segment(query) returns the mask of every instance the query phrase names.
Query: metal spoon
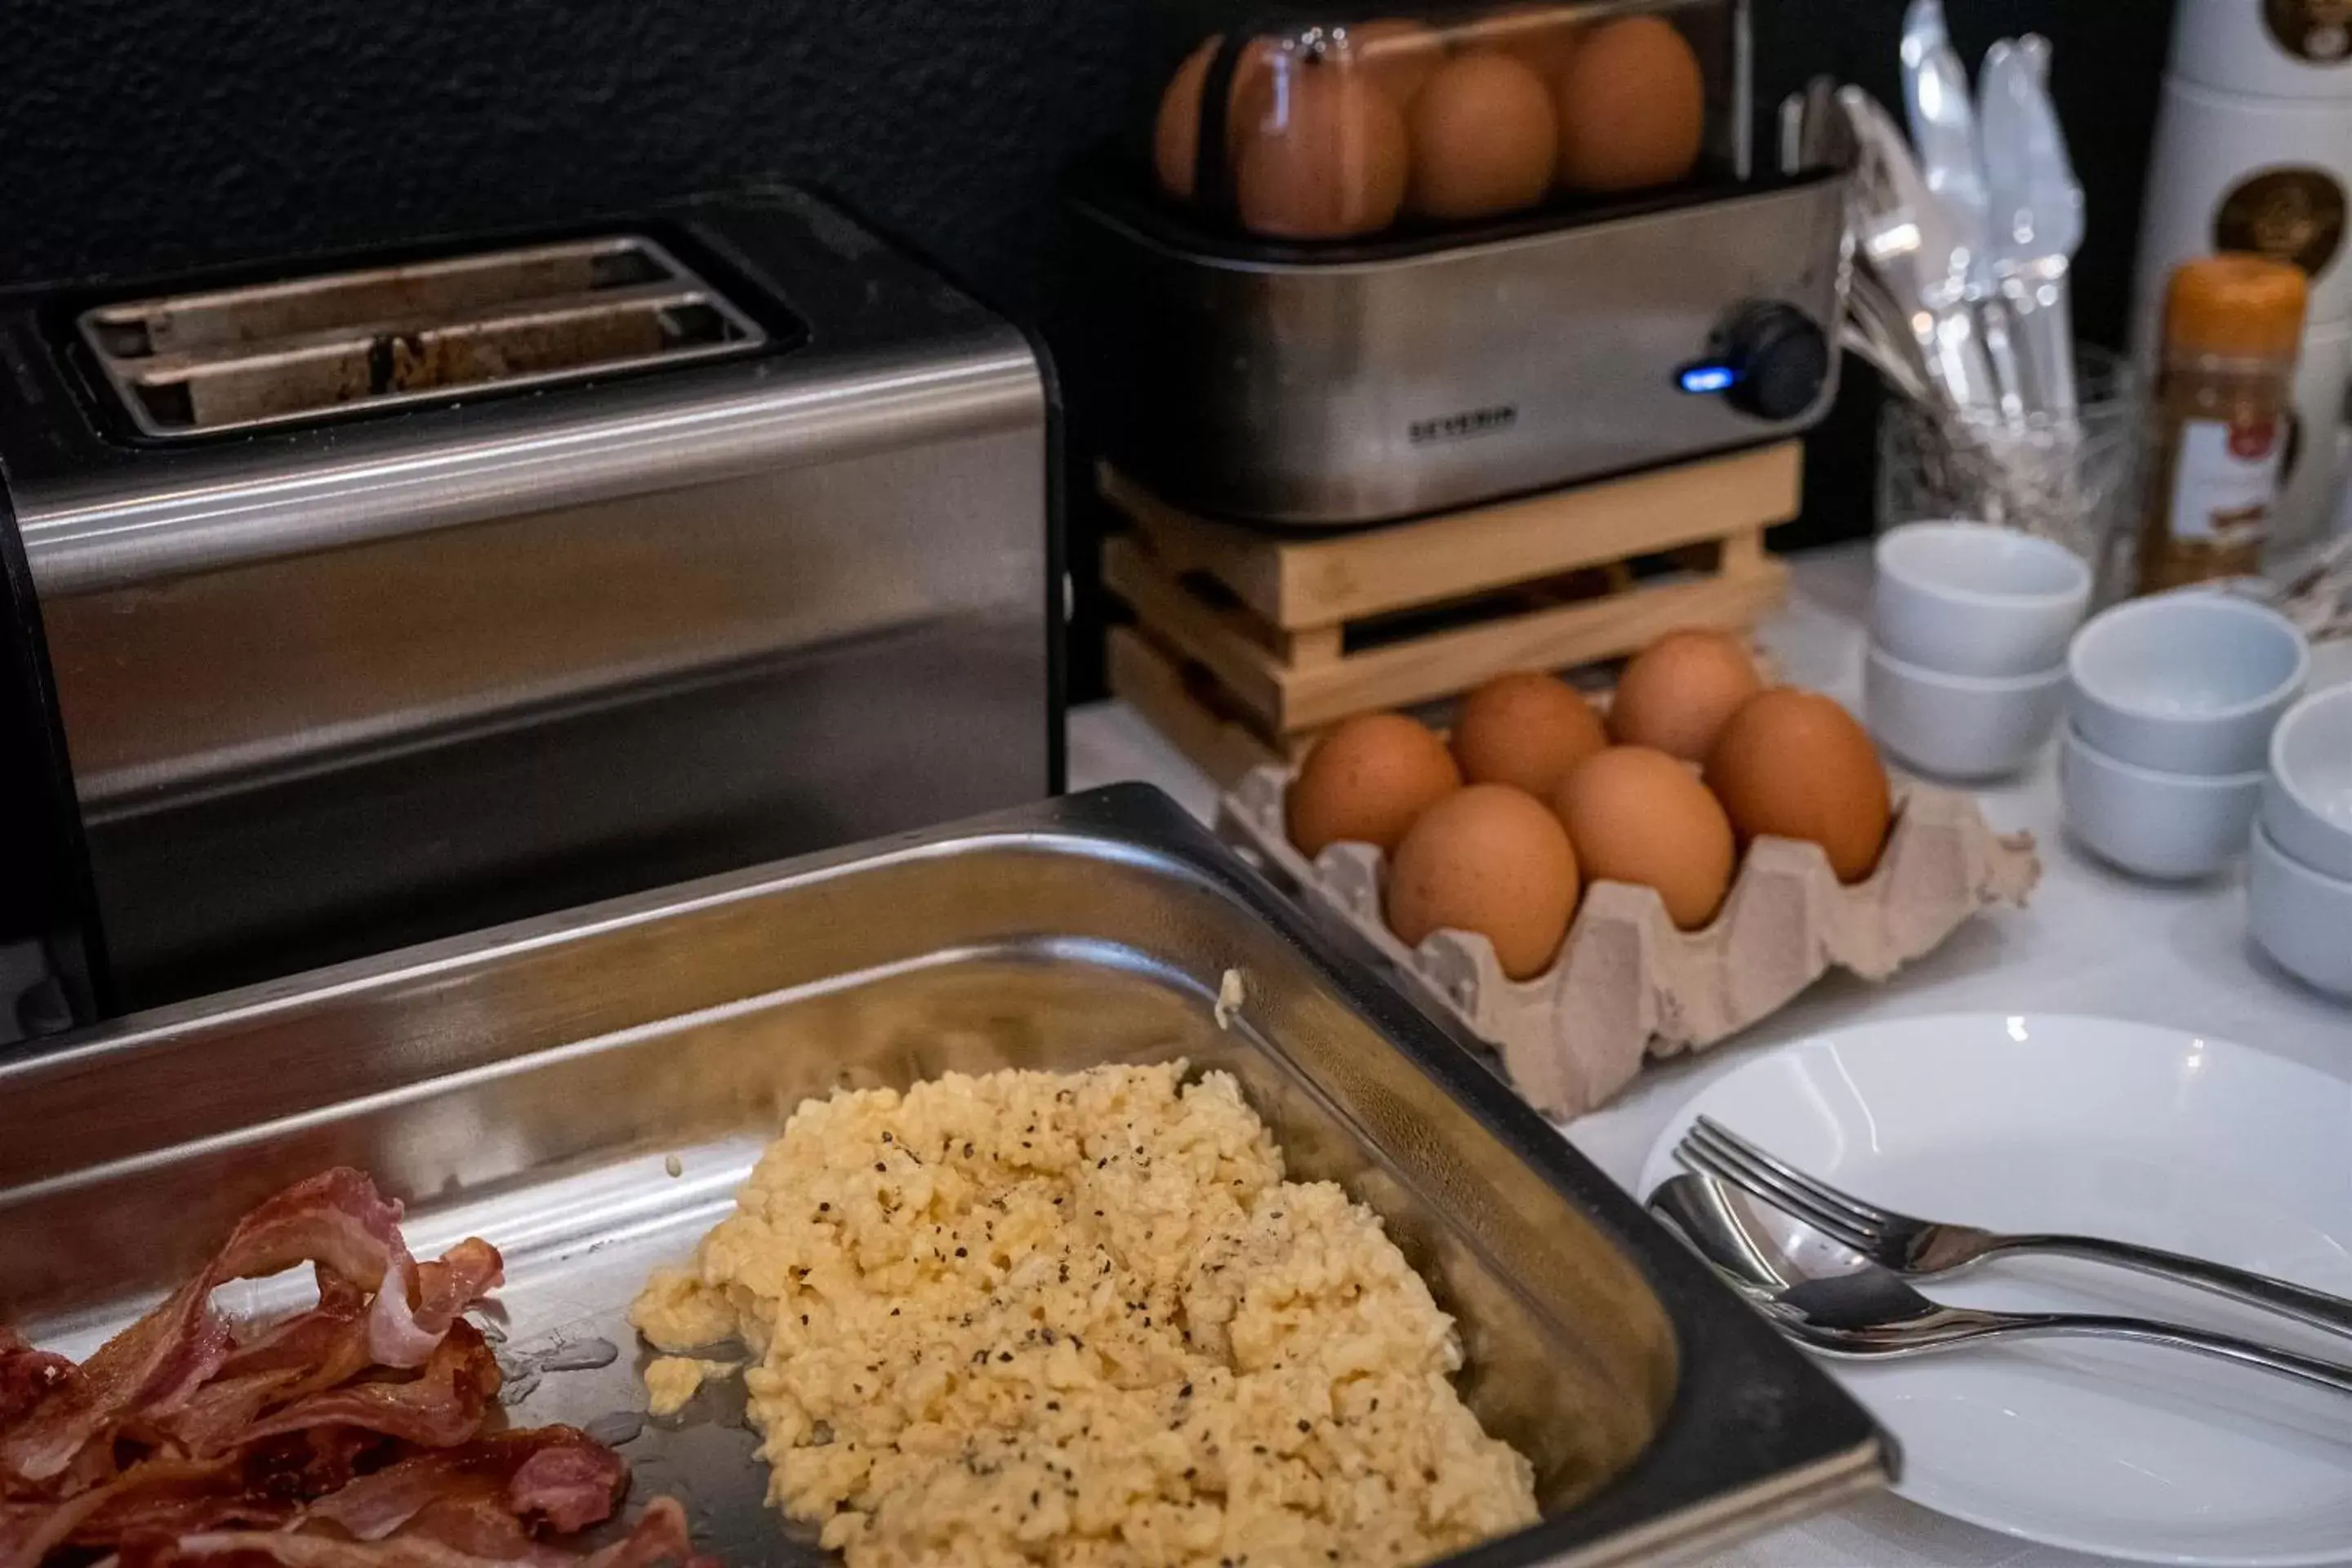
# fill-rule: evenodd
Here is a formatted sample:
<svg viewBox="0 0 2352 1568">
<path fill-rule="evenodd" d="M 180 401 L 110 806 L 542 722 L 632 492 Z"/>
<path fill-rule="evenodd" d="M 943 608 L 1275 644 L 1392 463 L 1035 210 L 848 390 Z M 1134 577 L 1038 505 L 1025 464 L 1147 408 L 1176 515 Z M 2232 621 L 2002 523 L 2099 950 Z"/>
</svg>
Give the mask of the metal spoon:
<svg viewBox="0 0 2352 1568">
<path fill-rule="evenodd" d="M 2183 1350 L 2288 1377 L 2338 1393 L 2352 1394 L 2352 1368 L 2188 1327 L 2127 1317 L 2087 1314 L 2011 1314 L 1939 1306 L 1888 1270 L 1779 1208 L 1707 1177 L 1680 1174 L 1661 1184 L 1649 1199 L 1649 1208 L 1785 1334 L 1801 1344 L 1831 1355 L 1870 1358 L 1916 1354 L 2005 1337 L 2090 1337 L 2119 1339 Z"/>
</svg>

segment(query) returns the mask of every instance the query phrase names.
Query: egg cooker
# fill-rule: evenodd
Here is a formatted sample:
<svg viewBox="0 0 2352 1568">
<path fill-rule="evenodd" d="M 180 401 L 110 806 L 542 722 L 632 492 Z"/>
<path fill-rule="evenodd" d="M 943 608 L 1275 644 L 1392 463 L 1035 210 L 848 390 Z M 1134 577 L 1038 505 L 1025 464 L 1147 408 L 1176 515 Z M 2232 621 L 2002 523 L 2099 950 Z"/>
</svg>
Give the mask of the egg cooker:
<svg viewBox="0 0 2352 1568">
<path fill-rule="evenodd" d="M 1212 515 L 1300 527 L 1341 527 L 1416 516 L 1785 437 L 1815 424 L 1836 396 L 1835 329 L 1844 291 L 1843 177 L 1834 169 L 1752 174 L 1748 16 L 1741 0 L 1699 6 L 1621 4 L 1559 7 L 1575 20 L 1664 8 L 1709 61 L 1707 146 L 1689 181 L 1625 198 L 1555 196 L 1538 208 L 1468 227 L 1396 226 L 1362 239 L 1302 242 L 1251 235 L 1234 219 L 1218 114 L 1202 114 L 1199 201 L 1181 204 L 1155 190 L 1134 147 L 1103 154 L 1077 174 L 1073 197 L 1087 288 L 1087 339 L 1075 357 L 1100 445 L 1116 464 L 1172 501 Z M 1237 64 L 1228 43 L 1209 72 L 1204 100 L 1221 103 Z M 1283 23 L 1294 48 L 1330 23 Z"/>
</svg>

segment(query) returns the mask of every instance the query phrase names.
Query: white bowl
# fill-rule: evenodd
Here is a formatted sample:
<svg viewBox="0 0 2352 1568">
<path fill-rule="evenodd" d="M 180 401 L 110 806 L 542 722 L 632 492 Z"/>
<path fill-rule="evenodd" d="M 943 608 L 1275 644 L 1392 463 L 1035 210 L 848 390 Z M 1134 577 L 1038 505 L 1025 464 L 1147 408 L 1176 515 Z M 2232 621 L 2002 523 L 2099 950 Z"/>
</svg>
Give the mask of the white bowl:
<svg viewBox="0 0 2352 1568">
<path fill-rule="evenodd" d="M 1974 678 L 2023 678 L 2063 665 L 2068 638 L 2083 618 L 2092 593 L 2093 574 L 2085 563 L 2059 544 L 2008 529 L 1960 521 L 1907 523 L 1878 540 L 1872 623 L 1874 641 L 1895 658 L 1935 672 Z"/>
<path fill-rule="evenodd" d="M 2352 997 L 2352 881 L 2326 876 L 2294 860 L 2259 827 L 2253 835 L 2249 887 L 2250 924 L 2255 940 L 2281 966 L 2315 987 L 2340 996 Z"/>
<path fill-rule="evenodd" d="M 2222 777 L 2162 773 L 2115 759 L 2095 748 L 2071 726 L 2061 742 L 2061 791 L 2065 826 L 2083 846 L 2122 869 L 2156 879 L 2180 880 L 2212 875 L 2245 848 L 2262 795 L 2264 774 L 2259 772 Z"/>
<path fill-rule="evenodd" d="M 2309 651 L 2303 635 L 2282 616 L 2251 602 L 2210 592 L 2185 592 L 2127 603 L 2094 617 L 2074 637 L 2068 656 L 2074 722 L 2086 742 L 2113 759 L 2164 772 L 2213 776 L 2238 775 L 2263 767 L 2274 723 L 2299 694 L 2309 668 Z"/>
<path fill-rule="evenodd" d="M 2352 879 L 2352 683 L 2313 694 L 2283 717 L 2273 735 L 2261 821 L 2275 845 L 2303 865 L 2333 878 Z"/>
<path fill-rule="evenodd" d="M 1917 771 L 1949 780 L 1969 781 L 2005 776 L 2021 770 L 2050 739 L 2064 705 L 2066 669 L 2061 665 L 2021 679 L 1979 679 L 1941 674 L 1908 664 L 1874 645 L 1865 668 L 1865 710 L 1869 729 L 1889 753 Z"/>
</svg>

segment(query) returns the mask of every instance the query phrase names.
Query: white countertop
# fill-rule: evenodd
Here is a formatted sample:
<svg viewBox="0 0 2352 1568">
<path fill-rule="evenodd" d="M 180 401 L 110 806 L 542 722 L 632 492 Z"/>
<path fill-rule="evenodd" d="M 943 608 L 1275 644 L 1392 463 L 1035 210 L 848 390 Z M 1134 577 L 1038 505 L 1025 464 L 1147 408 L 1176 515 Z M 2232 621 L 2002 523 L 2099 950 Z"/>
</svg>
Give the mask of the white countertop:
<svg viewBox="0 0 2352 1568">
<path fill-rule="evenodd" d="M 1673 1110 L 1715 1079 L 1770 1046 L 1856 1019 L 1959 1012 L 2084 1013 L 2189 1028 L 2278 1054 L 2352 1081 L 2352 1009 L 2301 986 L 2253 950 L 2247 936 L 2242 880 L 2235 874 L 2186 888 L 2153 887 L 2105 869 L 2068 844 L 2061 829 L 2053 757 L 2022 779 L 1979 794 L 1995 827 L 2034 834 L 2045 873 L 2029 908 L 1969 922 L 1942 948 L 1879 987 L 1837 973 L 1740 1037 L 1696 1058 L 1652 1067 L 1616 1104 L 1565 1126 L 1564 1134 L 1614 1180 L 1630 1186 Z M 2045 1548 L 1942 1518 L 1895 1498 L 1882 1498 L 1775 1533 L 1716 1560 L 1717 1568 L 2079 1568 L 2105 1561 Z M 1789 682 L 1823 689 L 1858 707 L 1870 575 L 1867 548 L 1846 545 L 1796 559 L 1791 605 L 1761 632 Z M 1157 784 L 1205 821 L 1214 812 L 1216 788 L 1129 709 L 1114 701 L 1075 710 L 1068 728 L 1072 789 L 1132 779 Z M 2335 644 L 2316 664 L 2314 687 L 2352 679 L 2352 646 Z"/>
</svg>

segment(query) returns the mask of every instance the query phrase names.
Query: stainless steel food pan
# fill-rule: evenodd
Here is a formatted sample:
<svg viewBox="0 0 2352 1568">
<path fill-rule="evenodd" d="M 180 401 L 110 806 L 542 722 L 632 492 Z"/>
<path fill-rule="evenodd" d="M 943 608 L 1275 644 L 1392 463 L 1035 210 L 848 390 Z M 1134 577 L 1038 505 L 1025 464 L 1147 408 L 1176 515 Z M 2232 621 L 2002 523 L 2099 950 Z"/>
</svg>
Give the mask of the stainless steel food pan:
<svg viewBox="0 0 2352 1568">
<path fill-rule="evenodd" d="M 1481 1564 L 1667 1563 L 1879 1484 L 1889 1452 L 1864 1413 L 1717 1285 L 1470 1056 L 1153 792 L 1125 787 L 530 922 L 139 1017 L 0 1066 L 0 1303 L 38 1338 L 78 1350 L 199 1259 L 241 1210 L 278 1185 L 333 1162 L 362 1165 L 408 1203 L 419 1250 L 478 1231 L 507 1250 L 505 1354 L 519 1419 L 581 1421 L 622 1442 L 646 1491 L 681 1491 L 709 1545 L 738 1565 L 822 1560 L 759 1503 L 764 1479 L 728 1384 L 708 1390 L 677 1423 L 645 1424 L 624 1308 L 651 1267 L 687 1253 L 794 1102 L 838 1085 L 900 1084 L 940 1072 L 1183 1058 L 1234 1072 L 1301 1176 L 1336 1179 L 1377 1210 L 1463 1327 L 1465 1397 L 1486 1424 L 1535 1459 L 1544 1522 L 1459 1560 Z M 1228 970 L 1246 997 L 1226 1029 L 1213 1006 Z"/>
</svg>

